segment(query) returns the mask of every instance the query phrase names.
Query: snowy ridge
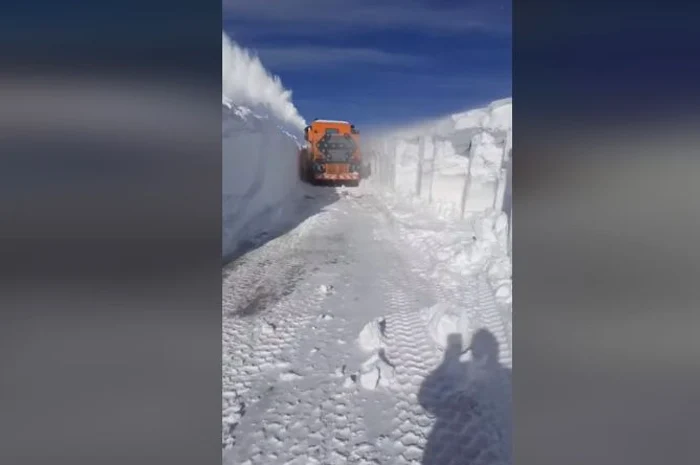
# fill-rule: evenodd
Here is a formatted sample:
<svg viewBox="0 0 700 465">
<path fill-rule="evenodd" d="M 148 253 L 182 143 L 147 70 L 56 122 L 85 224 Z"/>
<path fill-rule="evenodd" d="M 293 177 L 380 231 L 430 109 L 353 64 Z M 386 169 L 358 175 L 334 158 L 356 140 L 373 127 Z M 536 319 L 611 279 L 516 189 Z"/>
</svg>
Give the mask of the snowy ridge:
<svg viewBox="0 0 700 465">
<path fill-rule="evenodd" d="M 493 131 L 509 131 L 512 127 L 512 97 L 491 102 L 486 108 L 475 109 L 460 113 L 454 114 L 450 117 L 454 123 L 454 131 L 478 127 Z"/>
<path fill-rule="evenodd" d="M 408 139 L 414 138 L 419 135 L 427 135 L 437 137 L 446 137 L 459 132 L 469 132 L 473 134 L 479 131 L 487 131 L 502 135 L 512 130 L 512 97 L 494 101 L 484 107 L 471 109 L 463 111 L 430 121 L 424 121 L 390 128 L 378 133 L 366 132 L 372 139 L 381 139 L 387 137 L 392 137 Z"/>
</svg>

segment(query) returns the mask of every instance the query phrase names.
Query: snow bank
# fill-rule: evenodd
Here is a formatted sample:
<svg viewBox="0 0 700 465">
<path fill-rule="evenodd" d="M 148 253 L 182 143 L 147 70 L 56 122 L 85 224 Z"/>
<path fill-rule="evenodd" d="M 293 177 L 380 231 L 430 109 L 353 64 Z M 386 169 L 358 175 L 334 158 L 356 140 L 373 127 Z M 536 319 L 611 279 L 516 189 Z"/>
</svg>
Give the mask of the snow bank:
<svg viewBox="0 0 700 465">
<path fill-rule="evenodd" d="M 512 98 L 495 101 L 486 107 L 458 113 L 431 123 L 395 130 L 368 140 L 365 150 L 372 165 L 370 183 L 385 193 L 395 215 L 398 209 L 408 207 L 412 211 L 426 210 L 443 221 L 443 226 L 429 230 L 408 225 L 399 228 L 402 235 L 426 256 L 432 257 L 434 279 L 442 280 L 485 272 L 494 291 L 496 300 L 505 305 L 512 305 L 511 265 L 512 217 L 511 207 L 512 125 Z M 443 337 L 435 333 L 433 337 L 439 340 Z M 440 331 L 431 326 L 430 332 Z"/>
<path fill-rule="evenodd" d="M 506 201 L 510 153 L 512 145 L 512 99 L 504 99 L 492 103 L 487 107 L 456 114 L 437 122 L 416 128 L 398 130 L 370 140 L 367 150 L 372 167 L 372 182 L 405 197 L 416 197 L 429 204 L 445 219 L 463 218 L 467 214 L 488 209 L 502 210 Z"/>
<path fill-rule="evenodd" d="M 299 140 L 290 132 L 283 129 L 280 121 L 270 116 L 260 115 L 243 106 L 232 105 L 223 107 L 222 146 L 223 159 L 222 188 L 222 205 L 223 209 L 222 228 L 222 246 L 224 257 L 233 254 L 245 241 L 286 221 L 303 195 L 297 172 L 297 154 Z"/>
<path fill-rule="evenodd" d="M 485 211 L 471 214 L 466 220 L 454 222 L 444 221 L 433 225 L 429 228 L 422 228 L 413 218 L 396 225 L 397 232 L 402 239 L 411 244 L 411 248 L 421 256 L 428 258 L 431 279 L 446 284 L 451 281 L 456 284 L 465 277 L 485 273 L 494 290 L 510 280 L 510 258 L 508 254 L 508 221 L 505 212 L 490 209 Z M 395 215 L 399 214 L 397 210 L 404 207 L 400 204 L 392 204 L 391 208 Z M 390 196 L 384 196 L 389 203 L 393 200 Z"/>
<path fill-rule="evenodd" d="M 283 88 L 278 78 L 270 76 L 257 58 L 231 41 L 223 35 L 222 154 L 223 158 L 222 189 L 222 249 L 224 257 L 232 255 L 246 242 L 286 221 L 303 195 L 297 171 L 297 152 L 302 138 L 301 129 L 305 124 L 291 101 L 291 93 Z"/>
</svg>

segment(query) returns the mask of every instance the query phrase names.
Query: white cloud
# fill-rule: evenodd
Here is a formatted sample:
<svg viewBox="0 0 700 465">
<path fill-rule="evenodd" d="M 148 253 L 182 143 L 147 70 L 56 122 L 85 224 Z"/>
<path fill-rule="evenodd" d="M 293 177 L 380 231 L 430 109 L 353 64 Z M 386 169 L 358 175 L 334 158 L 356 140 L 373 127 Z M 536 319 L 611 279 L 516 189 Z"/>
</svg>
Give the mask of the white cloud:
<svg viewBox="0 0 700 465">
<path fill-rule="evenodd" d="M 328 66 L 336 67 L 341 66 L 374 65 L 408 67 L 424 64 L 429 61 L 422 57 L 407 54 L 393 53 L 371 48 L 353 48 L 310 46 L 296 46 L 292 47 L 264 47 L 255 49 L 267 67 L 278 69 L 291 69 Z"/>
<path fill-rule="evenodd" d="M 343 0 L 286 0 L 274 2 L 267 2 L 244 0 L 222 0 L 224 18 L 244 24 L 251 21 L 272 23 L 279 27 L 278 31 L 287 34 L 296 31 L 312 35 L 342 31 L 349 32 L 356 30 L 409 28 L 419 30 L 429 30 L 458 33 L 479 30 L 492 32 L 497 31 L 509 32 L 511 27 L 510 15 L 501 10 L 497 2 L 492 0 L 480 2 L 458 2 L 450 8 L 436 8 L 433 3 L 414 0 L 392 0 L 381 2 L 374 0 L 355 0 L 349 3 Z"/>
</svg>

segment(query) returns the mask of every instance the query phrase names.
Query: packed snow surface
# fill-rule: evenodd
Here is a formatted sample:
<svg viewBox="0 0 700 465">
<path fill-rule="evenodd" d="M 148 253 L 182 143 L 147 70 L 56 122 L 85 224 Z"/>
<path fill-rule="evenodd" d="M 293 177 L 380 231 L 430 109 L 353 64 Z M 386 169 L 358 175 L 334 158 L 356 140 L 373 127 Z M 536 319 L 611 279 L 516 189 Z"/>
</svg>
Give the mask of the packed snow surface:
<svg viewBox="0 0 700 465">
<path fill-rule="evenodd" d="M 503 271 L 490 273 L 489 259 L 459 258 L 458 252 L 476 236 L 487 245 L 484 253 L 501 250 L 494 214 L 484 214 L 480 221 L 451 222 L 411 204 L 394 199 L 368 184 L 356 189 L 308 188 L 304 201 L 314 213 L 296 227 L 239 258 L 223 269 L 223 464 L 441 464 L 460 459 L 475 464 L 512 464 L 510 453 L 511 410 L 510 405 L 511 315 L 509 306 L 497 301 L 490 280 L 503 278 Z M 435 243 L 454 244 L 453 254 L 426 253 Z M 470 269 L 461 269 L 454 260 L 479 262 Z"/>
</svg>

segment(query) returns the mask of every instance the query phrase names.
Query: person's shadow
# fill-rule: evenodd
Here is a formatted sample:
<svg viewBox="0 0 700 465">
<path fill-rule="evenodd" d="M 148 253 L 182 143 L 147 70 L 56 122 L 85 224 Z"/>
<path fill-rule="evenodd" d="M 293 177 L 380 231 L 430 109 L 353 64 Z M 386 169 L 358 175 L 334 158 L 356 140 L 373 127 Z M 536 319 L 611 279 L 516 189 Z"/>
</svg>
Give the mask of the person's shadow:
<svg viewBox="0 0 700 465">
<path fill-rule="evenodd" d="M 485 329 L 480 329 L 473 334 L 470 346 L 464 349 L 461 334 L 449 334 L 443 361 L 422 383 L 418 398 L 421 405 L 436 421 L 427 441 L 423 456 L 422 465 L 498 465 L 512 463 L 511 447 L 512 413 L 511 370 L 500 364 L 498 342 L 492 333 Z M 460 362 L 460 355 L 471 351 L 471 361 Z"/>
</svg>

